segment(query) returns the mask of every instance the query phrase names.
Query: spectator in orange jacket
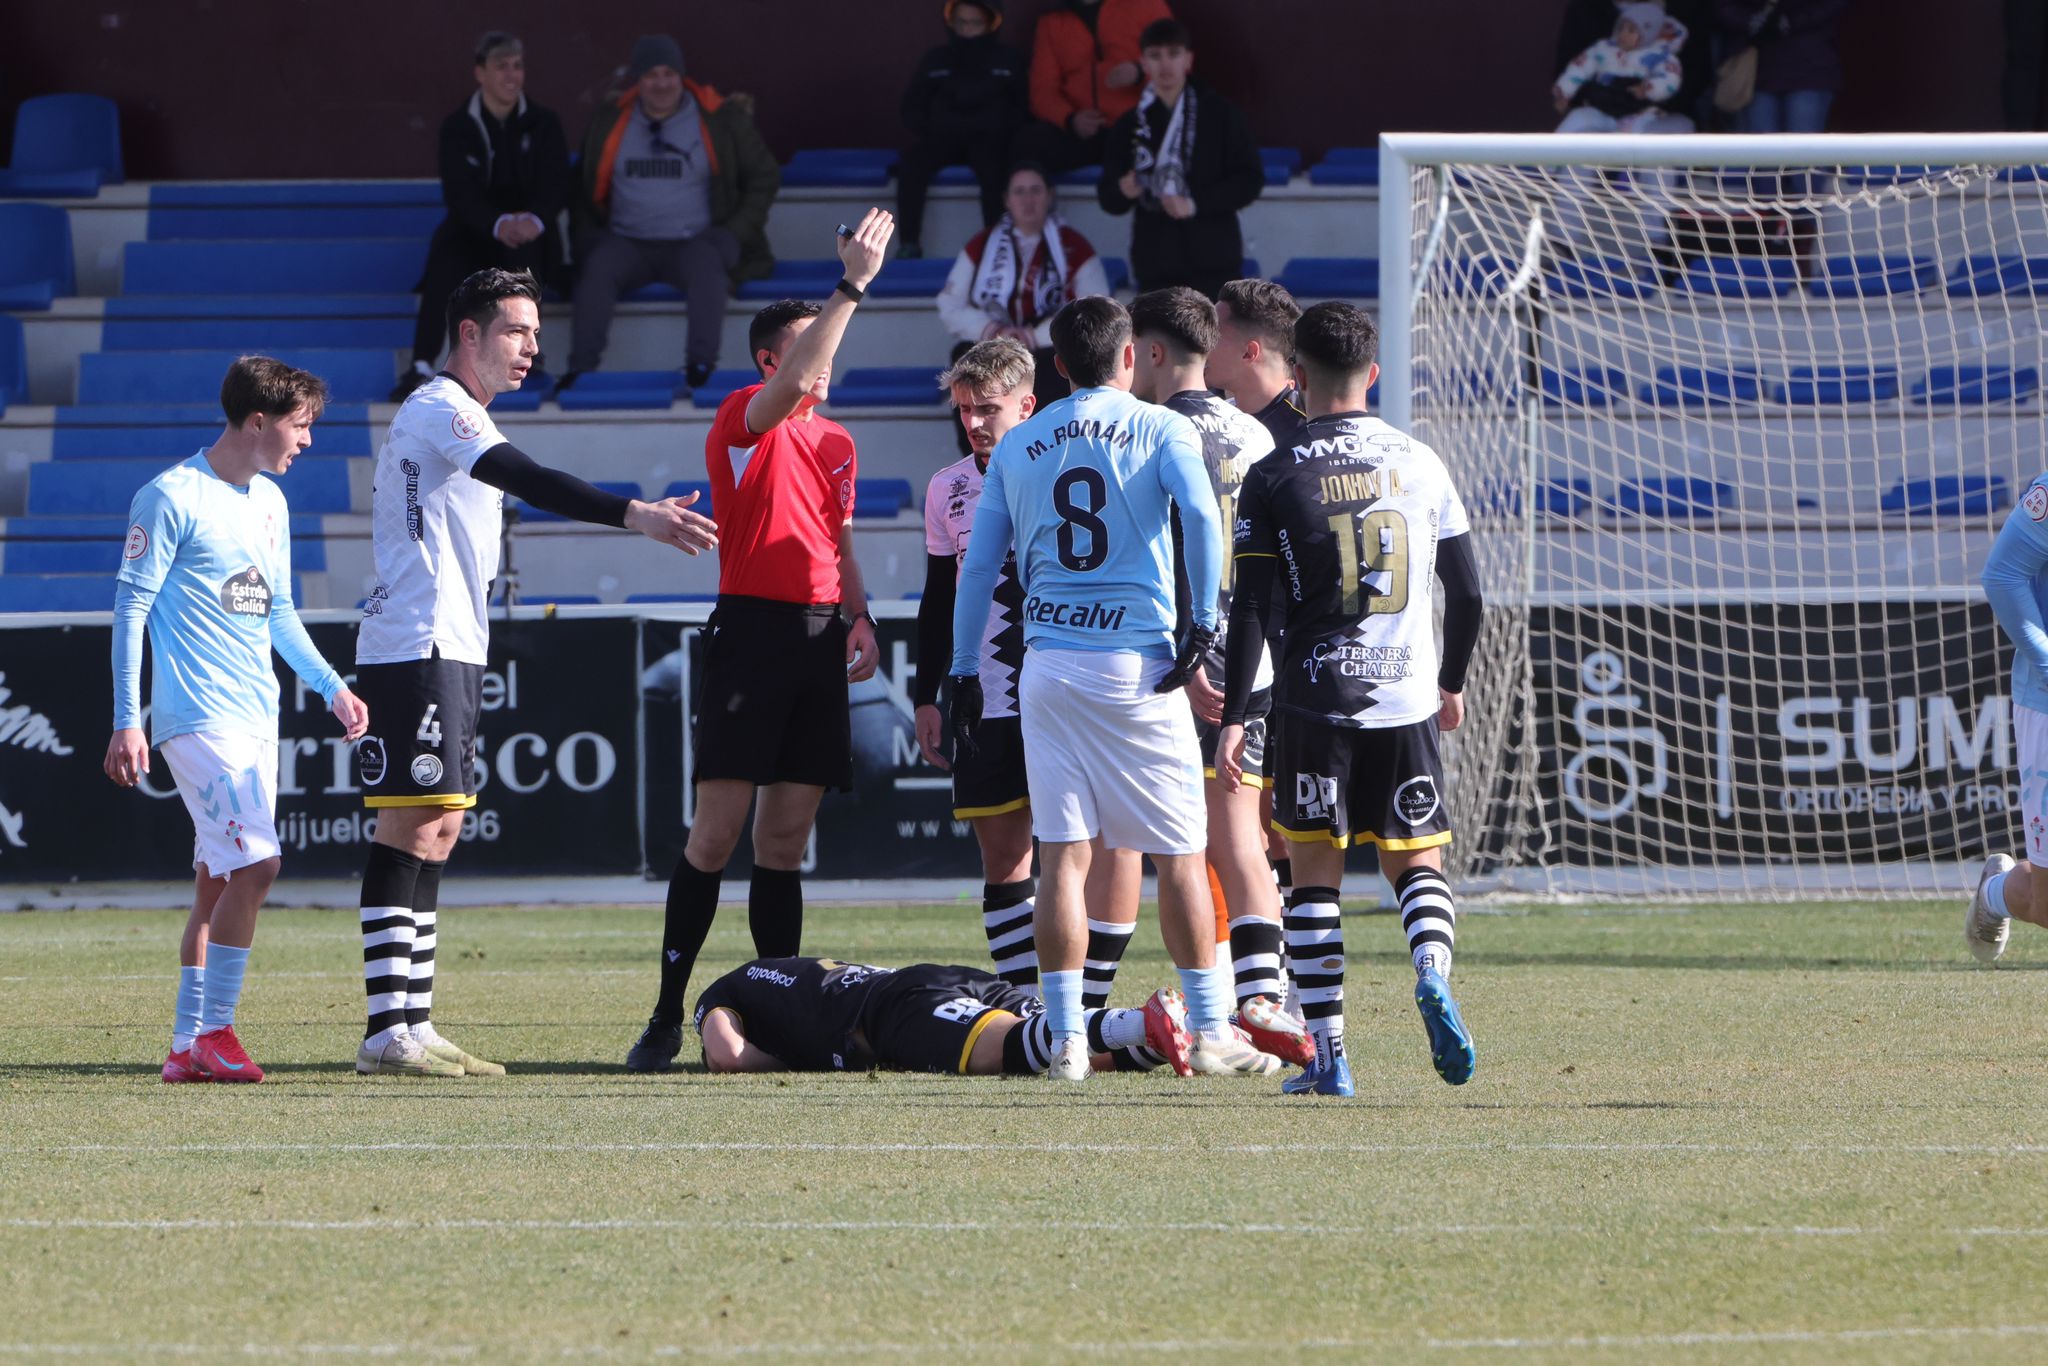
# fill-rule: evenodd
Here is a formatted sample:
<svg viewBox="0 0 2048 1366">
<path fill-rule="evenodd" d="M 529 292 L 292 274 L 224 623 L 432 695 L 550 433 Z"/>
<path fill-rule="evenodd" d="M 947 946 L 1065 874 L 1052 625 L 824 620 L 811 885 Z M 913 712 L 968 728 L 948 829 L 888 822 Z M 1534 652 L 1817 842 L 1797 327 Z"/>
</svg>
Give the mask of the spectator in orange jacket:
<svg viewBox="0 0 2048 1366">
<path fill-rule="evenodd" d="M 1030 108 L 1035 121 L 1019 132 L 1015 146 L 1016 159 L 1043 165 L 1051 176 L 1103 161 L 1105 136 L 1110 125 L 1137 106 L 1144 82 L 1139 37 L 1150 23 L 1173 17 L 1165 0 L 1064 0 L 1041 15 L 1036 26 L 1030 72 Z"/>
</svg>

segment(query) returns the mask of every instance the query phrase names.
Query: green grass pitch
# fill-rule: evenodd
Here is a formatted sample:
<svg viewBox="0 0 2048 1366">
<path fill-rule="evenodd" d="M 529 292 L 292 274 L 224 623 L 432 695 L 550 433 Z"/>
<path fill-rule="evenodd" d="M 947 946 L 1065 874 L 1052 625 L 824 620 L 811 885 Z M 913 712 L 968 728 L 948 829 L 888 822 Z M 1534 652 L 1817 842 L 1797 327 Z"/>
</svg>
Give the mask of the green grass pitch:
<svg viewBox="0 0 2048 1366">
<path fill-rule="evenodd" d="M 1273 1082 L 1104 1075 L 1076 1089 L 1034 1080 L 865 1075 L 711 1078 L 689 1039 L 678 1075 L 632 1077 L 619 1064 L 651 997 L 658 914 L 648 910 L 444 911 L 436 1018 L 450 1037 L 513 1068 L 505 1080 L 357 1078 L 361 970 L 353 913 L 267 912 L 239 1030 L 272 1079 L 258 1087 L 161 1086 L 178 917 L 122 912 L 0 914 L 0 1359 L 449 1358 L 485 1361 L 761 1356 L 1022 1360 L 2039 1360 L 2048 1354 L 2048 1072 L 2042 1047 L 2048 938 L 2024 925 L 1996 971 L 1969 964 L 1953 904 L 1849 907 L 1529 908 L 1465 916 L 1455 984 L 1480 1048 L 1477 1079 L 1453 1090 L 1430 1070 L 1397 924 L 1388 916 L 1348 918 L 1354 1102 L 1281 1098 Z M 978 914 L 962 905 L 811 909 L 808 949 L 887 964 L 982 960 Z M 1172 979 L 1154 930 L 1143 926 L 1117 987 L 1121 1005 Z M 743 909 L 725 909 L 697 983 L 747 956 Z"/>
</svg>

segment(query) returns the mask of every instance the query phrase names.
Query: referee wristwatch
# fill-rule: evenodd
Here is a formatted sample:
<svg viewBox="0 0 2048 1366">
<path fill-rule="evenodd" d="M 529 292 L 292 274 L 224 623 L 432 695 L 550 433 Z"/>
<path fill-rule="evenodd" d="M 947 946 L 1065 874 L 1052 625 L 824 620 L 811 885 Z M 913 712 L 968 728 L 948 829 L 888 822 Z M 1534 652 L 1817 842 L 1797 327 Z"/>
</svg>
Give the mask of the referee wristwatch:
<svg viewBox="0 0 2048 1366">
<path fill-rule="evenodd" d="M 849 627 L 862 621 L 867 622 L 871 628 L 879 630 L 879 623 L 870 610 L 863 610 L 862 612 L 849 616 L 843 616 L 844 623 Z"/>
</svg>

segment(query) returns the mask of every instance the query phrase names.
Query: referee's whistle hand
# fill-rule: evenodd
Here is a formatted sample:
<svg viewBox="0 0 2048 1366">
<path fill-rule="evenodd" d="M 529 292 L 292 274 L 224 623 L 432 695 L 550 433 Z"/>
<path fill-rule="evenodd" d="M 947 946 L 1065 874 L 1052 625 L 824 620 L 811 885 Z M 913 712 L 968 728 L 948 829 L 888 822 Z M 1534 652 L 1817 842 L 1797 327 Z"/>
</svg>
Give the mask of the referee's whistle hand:
<svg viewBox="0 0 2048 1366">
<path fill-rule="evenodd" d="M 693 555 L 718 546 L 716 523 L 688 509 L 701 496 L 697 491 L 679 498 L 671 498 L 650 504 L 635 500 L 629 506 L 626 519 L 626 528 Z"/>
<path fill-rule="evenodd" d="M 855 620 L 848 628 L 846 652 L 848 683 L 859 683 L 873 677 L 878 667 L 878 649 L 874 626 L 864 616 Z"/>
<path fill-rule="evenodd" d="M 870 208 L 851 236 L 837 240 L 837 251 L 849 282 L 857 288 L 864 288 L 880 270 L 896 223 L 892 214 L 879 208 Z"/>
</svg>

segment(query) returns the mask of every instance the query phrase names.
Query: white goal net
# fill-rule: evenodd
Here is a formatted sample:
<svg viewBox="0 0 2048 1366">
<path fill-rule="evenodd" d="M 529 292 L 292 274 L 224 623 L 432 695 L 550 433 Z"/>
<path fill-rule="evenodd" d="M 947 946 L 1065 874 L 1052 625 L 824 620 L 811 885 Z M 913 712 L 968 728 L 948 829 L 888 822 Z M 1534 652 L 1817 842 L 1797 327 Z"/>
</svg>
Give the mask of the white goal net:
<svg viewBox="0 0 2048 1366">
<path fill-rule="evenodd" d="M 1387 136 L 1382 145 L 1383 412 L 1445 455 L 1471 508 L 1491 606 L 1460 732 L 1448 740 L 1461 876 L 1473 884 L 1534 891 L 1761 897 L 1966 892 L 1971 862 L 2021 840 L 2008 687 L 2010 652 L 1977 585 L 1985 551 L 2047 458 L 2041 385 L 2048 344 L 2048 139 L 2034 137 L 1784 138 Z"/>
</svg>

